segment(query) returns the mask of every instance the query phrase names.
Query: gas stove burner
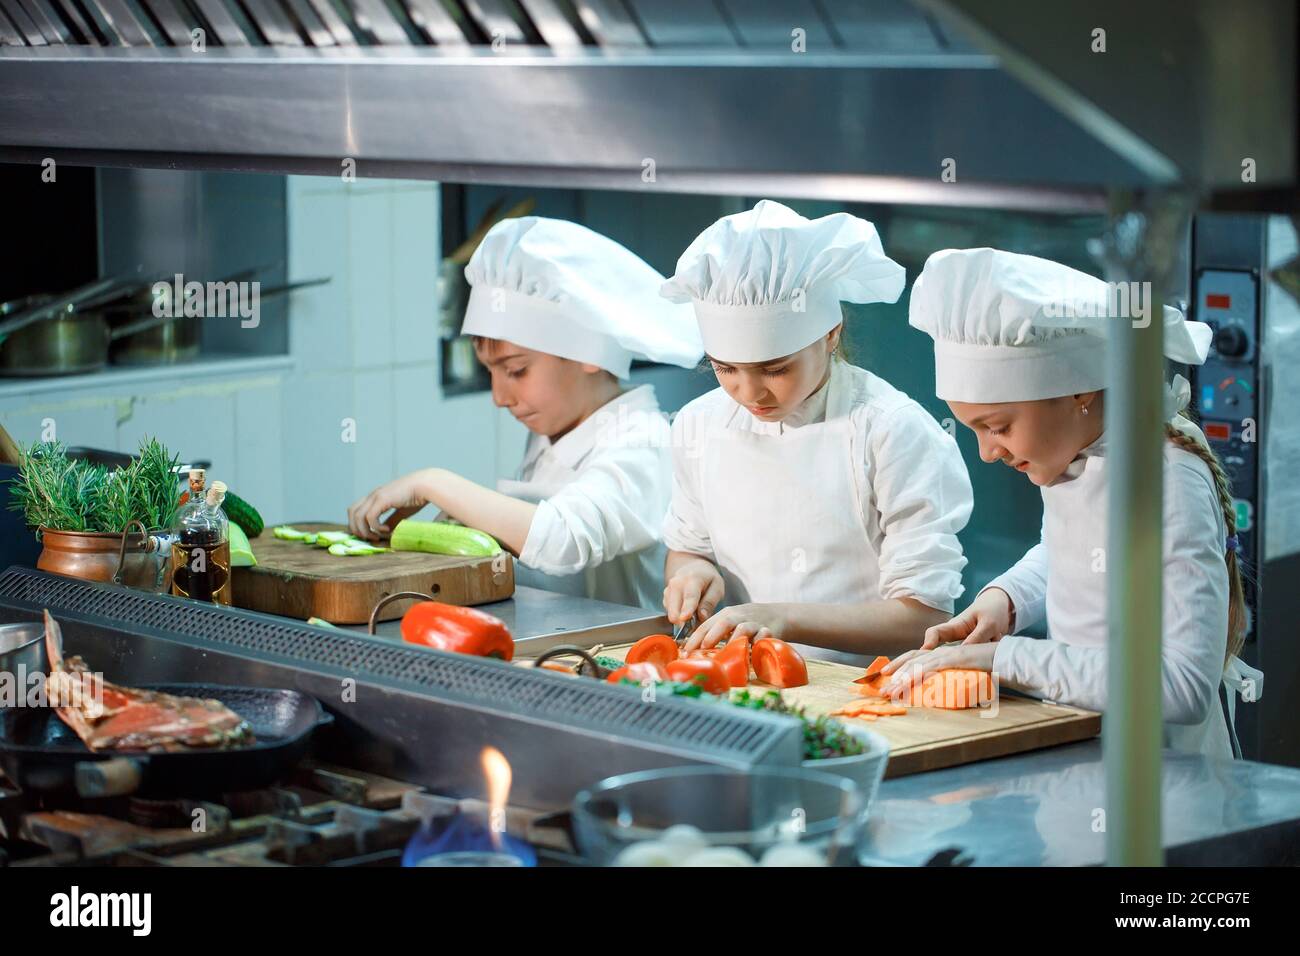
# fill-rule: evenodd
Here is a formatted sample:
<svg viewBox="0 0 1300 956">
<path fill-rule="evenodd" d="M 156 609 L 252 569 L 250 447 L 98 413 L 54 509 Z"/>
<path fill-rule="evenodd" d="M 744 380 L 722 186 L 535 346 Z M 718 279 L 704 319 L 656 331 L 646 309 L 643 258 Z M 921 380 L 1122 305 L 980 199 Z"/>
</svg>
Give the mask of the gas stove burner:
<svg viewBox="0 0 1300 956">
<path fill-rule="evenodd" d="M 189 824 L 182 800 L 156 800 L 133 797 L 129 801 L 126 818 L 137 826 L 156 828 L 175 828 Z"/>
<path fill-rule="evenodd" d="M 429 793 L 416 786 L 361 771 L 308 762 L 280 787 L 222 795 L 216 800 L 119 798 L 48 807 L 13 787 L 0 774 L 0 867 L 80 865 L 113 866 L 399 866 L 404 847 L 421 827 L 445 828 L 450 821 L 467 814 L 477 817 L 485 812 L 482 801 Z M 534 849 L 542 863 L 572 862 L 568 833 L 544 815 L 518 807 L 507 807 L 505 816 L 510 837 Z"/>
</svg>

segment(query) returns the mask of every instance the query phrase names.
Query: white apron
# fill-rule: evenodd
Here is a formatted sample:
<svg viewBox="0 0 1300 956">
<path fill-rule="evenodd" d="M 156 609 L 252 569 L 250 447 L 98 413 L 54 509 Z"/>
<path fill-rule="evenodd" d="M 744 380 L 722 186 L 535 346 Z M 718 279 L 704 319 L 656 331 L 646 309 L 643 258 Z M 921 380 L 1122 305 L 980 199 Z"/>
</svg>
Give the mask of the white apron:
<svg viewBox="0 0 1300 956">
<path fill-rule="evenodd" d="M 806 603 L 855 603 L 879 600 L 879 557 L 869 538 L 858 489 L 859 470 L 853 460 L 851 418 L 846 414 L 771 435 L 714 426 L 705 443 L 701 504 L 708 515 L 715 559 L 726 586 L 726 604 L 791 602 Z M 797 645 L 806 657 L 858 664 L 866 658 L 827 649 Z M 834 396 L 829 396 L 828 413 L 835 408 Z"/>
</svg>

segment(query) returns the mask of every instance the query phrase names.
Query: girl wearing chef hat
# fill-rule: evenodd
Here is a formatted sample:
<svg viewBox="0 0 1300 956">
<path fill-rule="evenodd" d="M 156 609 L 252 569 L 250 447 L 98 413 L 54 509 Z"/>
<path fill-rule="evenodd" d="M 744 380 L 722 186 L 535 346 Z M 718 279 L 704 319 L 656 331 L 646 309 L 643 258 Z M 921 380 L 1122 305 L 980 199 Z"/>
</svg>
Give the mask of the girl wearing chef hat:
<svg viewBox="0 0 1300 956">
<path fill-rule="evenodd" d="M 939 251 L 929 258 L 913 289 L 909 322 L 935 339 L 936 392 L 977 436 L 982 459 L 1015 468 L 1041 489 L 1044 509 L 1042 539 L 1011 569 L 991 582 L 959 616 L 928 631 L 923 648 L 897 658 L 884 671 L 893 676 L 885 690 L 900 693 L 927 672 L 953 666 L 991 670 L 1006 686 L 1065 704 L 1103 711 L 1106 701 L 1107 654 L 1106 580 L 1097 563 L 1106 546 L 1106 443 L 1103 427 L 1106 323 L 1117 321 L 1114 296 L 1105 282 L 1054 262 L 987 248 Z M 1164 587 L 1162 675 L 1166 742 L 1175 749 L 1231 757 L 1230 727 L 1216 703 L 1221 678 L 1229 684 L 1229 712 L 1235 709 L 1234 689 L 1253 700 L 1262 692 L 1262 674 L 1237 659 L 1247 621 L 1238 567 L 1234 509 L 1228 479 L 1199 429 L 1181 414 L 1189 396 L 1187 381 L 1178 376 L 1169 392 L 1164 457 Z M 1204 323 L 1185 321 L 1178 309 L 1163 307 L 1165 355 L 1177 363 L 1201 364 L 1212 336 Z M 1015 634 L 1045 618 L 1050 639 L 1040 641 Z"/>
<path fill-rule="evenodd" d="M 531 432 L 516 479 L 499 481 L 495 491 L 439 467 L 414 472 L 376 489 L 348 510 L 352 533 L 374 538 L 430 502 L 453 519 L 488 532 L 519 558 L 518 583 L 628 605 L 656 608 L 661 597 L 664 550 L 660 535 L 671 492 L 669 426 L 650 385 L 623 389 L 633 358 L 693 367 L 703 354 L 690 310 L 664 301 L 657 293 L 664 277 L 626 248 L 574 222 L 524 216 L 500 222 L 489 231 L 464 270 L 471 288 L 462 332 L 474 337 L 476 354 L 491 374 L 493 402 L 507 410 Z"/>
<path fill-rule="evenodd" d="M 904 269 L 885 255 L 873 224 L 842 212 L 811 221 L 778 203 L 764 200 L 747 212 L 723 218 L 704 231 L 682 255 L 662 294 L 676 302 L 692 302 L 708 357 L 721 387 L 689 403 L 673 421 L 673 500 L 663 533 L 669 551 L 663 604 L 671 621 L 704 620 L 684 647 L 710 647 L 728 636 L 777 637 L 838 652 L 864 653 L 917 647 L 927 627 L 948 618 L 961 591 L 962 552 L 957 537 L 973 508 L 969 479 L 955 442 L 924 409 L 880 378 L 837 357 L 842 327 L 841 302 L 894 302 L 904 287 Z"/>
</svg>

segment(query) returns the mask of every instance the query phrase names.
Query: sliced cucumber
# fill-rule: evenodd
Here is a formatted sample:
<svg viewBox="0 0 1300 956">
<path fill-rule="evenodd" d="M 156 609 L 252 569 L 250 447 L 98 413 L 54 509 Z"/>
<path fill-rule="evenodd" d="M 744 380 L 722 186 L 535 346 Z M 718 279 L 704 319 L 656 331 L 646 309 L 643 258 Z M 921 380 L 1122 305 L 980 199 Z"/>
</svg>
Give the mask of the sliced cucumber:
<svg viewBox="0 0 1300 956">
<path fill-rule="evenodd" d="M 300 531 L 290 526 L 277 526 L 272 529 L 274 537 L 281 540 L 304 541 L 310 537 L 314 539 L 314 536 L 307 532 Z"/>
<path fill-rule="evenodd" d="M 376 547 L 354 539 L 350 541 L 337 542 L 328 546 L 328 551 L 331 555 L 340 556 L 360 556 L 377 554 L 387 552 L 389 548 Z"/>
</svg>

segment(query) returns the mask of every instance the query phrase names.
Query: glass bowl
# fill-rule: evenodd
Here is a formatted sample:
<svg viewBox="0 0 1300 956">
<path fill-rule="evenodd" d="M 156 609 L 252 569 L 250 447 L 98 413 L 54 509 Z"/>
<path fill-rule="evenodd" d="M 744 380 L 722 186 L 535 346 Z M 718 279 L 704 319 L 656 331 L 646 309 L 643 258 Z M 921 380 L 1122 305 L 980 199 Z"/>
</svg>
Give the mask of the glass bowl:
<svg viewBox="0 0 1300 956">
<path fill-rule="evenodd" d="M 852 847 L 865 820 L 865 797 L 851 779 L 805 768 L 755 768 L 745 771 L 706 766 L 684 766 L 638 772 L 607 778 L 577 795 L 573 807 L 573 827 L 579 850 L 588 861 L 597 865 L 740 865 L 764 860 L 789 865 L 831 863 L 840 848 Z M 700 850 L 720 851 L 697 856 Z"/>
</svg>

